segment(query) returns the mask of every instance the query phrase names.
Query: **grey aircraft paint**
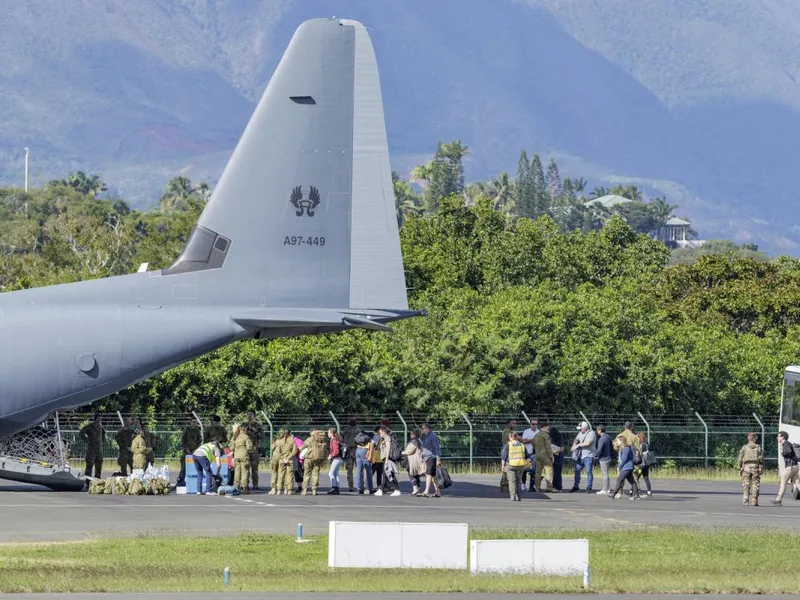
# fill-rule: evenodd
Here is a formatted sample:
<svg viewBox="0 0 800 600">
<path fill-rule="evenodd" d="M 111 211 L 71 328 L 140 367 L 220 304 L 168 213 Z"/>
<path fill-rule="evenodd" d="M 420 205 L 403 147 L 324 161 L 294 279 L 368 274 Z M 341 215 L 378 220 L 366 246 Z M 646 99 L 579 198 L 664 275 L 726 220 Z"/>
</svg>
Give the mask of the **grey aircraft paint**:
<svg viewBox="0 0 800 600">
<path fill-rule="evenodd" d="M 0 294 L 0 439 L 41 422 L 51 411 L 79 407 L 237 340 L 254 337 L 268 338 L 335 332 L 357 327 L 387 331 L 386 322 L 422 314 L 408 309 L 396 219 L 379 78 L 374 52 L 366 30 L 358 21 L 319 19 L 302 23 L 292 39 L 179 259 L 164 270 Z"/>
</svg>

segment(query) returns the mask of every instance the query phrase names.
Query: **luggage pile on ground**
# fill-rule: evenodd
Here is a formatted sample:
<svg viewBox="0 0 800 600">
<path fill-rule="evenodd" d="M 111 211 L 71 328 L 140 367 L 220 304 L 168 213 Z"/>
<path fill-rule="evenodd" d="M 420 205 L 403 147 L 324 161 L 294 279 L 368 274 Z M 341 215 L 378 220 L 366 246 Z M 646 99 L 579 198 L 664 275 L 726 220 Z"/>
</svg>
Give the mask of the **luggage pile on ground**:
<svg viewBox="0 0 800 600">
<path fill-rule="evenodd" d="M 158 469 L 151 466 L 146 471 L 136 470 L 129 476 L 113 476 L 106 479 L 96 479 L 89 481 L 89 494 L 134 495 L 168 495 L 170 491 L 169 475 L 167 466 Z"/>
</svg>

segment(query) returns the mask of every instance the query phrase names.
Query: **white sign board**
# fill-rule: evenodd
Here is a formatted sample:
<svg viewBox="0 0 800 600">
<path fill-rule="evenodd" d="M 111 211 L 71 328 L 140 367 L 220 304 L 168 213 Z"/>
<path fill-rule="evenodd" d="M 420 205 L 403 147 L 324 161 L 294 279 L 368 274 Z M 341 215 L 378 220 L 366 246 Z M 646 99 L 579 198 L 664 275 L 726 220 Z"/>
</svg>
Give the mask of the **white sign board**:
<svg viewBox="0 0 800 600">
<path fill-rule="evenodd" d="M 582 539 L 566 540 L 473 540 L 470 545 L 470 572 L 475 573 L 502 573 L 554 575 L 582 575 L 589 562 L 588 540 Z"/>
<path fill-rule="evenodd" d="M 329 524 L 329 548 L 328 565 L 333 568 L 414 568 L 467 569 L 468 524 L 431 523 L 340 522 L 332 520 Z"/>
</svg>

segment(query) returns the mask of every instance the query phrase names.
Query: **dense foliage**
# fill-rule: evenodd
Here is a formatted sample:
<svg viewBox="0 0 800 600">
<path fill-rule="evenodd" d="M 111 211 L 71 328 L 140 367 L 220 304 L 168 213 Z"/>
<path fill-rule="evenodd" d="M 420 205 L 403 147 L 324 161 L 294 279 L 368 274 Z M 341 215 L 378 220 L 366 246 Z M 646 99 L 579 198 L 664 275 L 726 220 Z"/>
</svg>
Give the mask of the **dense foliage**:
<svg viewBox="0 0 800 600">
<path fill-rule="evenodd" d="M 427 309 L 430 316 L 397 323 L 395 335 L 361 331 L 285 340 L 240 342 L 103 400 L 100 409 L 174 413 L 187 407 L 234 413 L 253 407 L 273 412 L 407 412 L 451 419 L 464 412 L 505 413 L 523 408 L 532 412 L 633 412 L 776 413 L 782 369 L 800 356 L 800 261 L 784 258 L 769 262 L 728 253 L 700 255 L 695 263 L 667 267 L 669 251 L 662 243 L 633 229 L 620 215 L 610 215 L 597 225 L 568 227 L 553 216 L 553 206 L 570 207 L 562 201 L 565 185 L 553 163 L 543 170 L 538 158 L 521 160 L 521 175 L 512 183 L 500 177 L 484 185 L 487 192 L 470 198 L 458 163 L 467 150 L 459 144 L 443 144 L 439 158 L 415 171 L 451 195 L 434 197 L 428 185 L 420 196 L 411 184 L 395 177 L 403 251 L 412 306 Z M 0 189 L 0 286 L 7 290 L 131 272 L 144 261 L 153 269 L 167 265 L 177 256 L 209 193 L 181 177 L 171 182 L 157 210 L 134 212 L 120 199 L 95 197 L 103 182 L 87 177 L 53 182 L 41 190 Z M 535 220 L 515 215 L 514 204 L 541 214 Z"/>
</svg>

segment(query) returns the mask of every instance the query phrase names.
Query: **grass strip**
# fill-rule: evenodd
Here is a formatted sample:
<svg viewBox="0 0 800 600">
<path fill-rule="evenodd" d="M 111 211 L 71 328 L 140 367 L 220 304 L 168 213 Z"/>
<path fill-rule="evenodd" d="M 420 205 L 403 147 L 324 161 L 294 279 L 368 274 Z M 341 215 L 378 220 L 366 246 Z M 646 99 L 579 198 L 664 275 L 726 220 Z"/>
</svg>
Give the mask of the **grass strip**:
<svg viewBox="0 0 800 600">
<path fill-rule="evenodd" d="M 0 545 L 0 593 L 221 591 L 223 567 L 231 567 L 230 591 L 343 592 L 555 592 L 574 593 L 582 591 L 581 577 L 497 576 L 471 576 L 468 571 L 334 570 L 327 568 L 327 537 L 319 536 L 311 543 L 297 544 L 292 537 L 279 535 L 241 535 L 228 538 L 198 538 L 145 536 L 129 539 L 106 539 L 65 543 Z M 586 538 L 590 540 L 591 588 L 594 592 L 661 593 L 800 593 L 800 579 L 792 550 L 800 544 L 800 534 L 754 531 L 698 530 L 664 527 L 625 530 L 599 531 L 572 531 L 478 530 L 471 532 L 471 539 L 556 538 Z M 366 540 L 365 544 L 381 544 L 381 540 Z"/>
</svg>

